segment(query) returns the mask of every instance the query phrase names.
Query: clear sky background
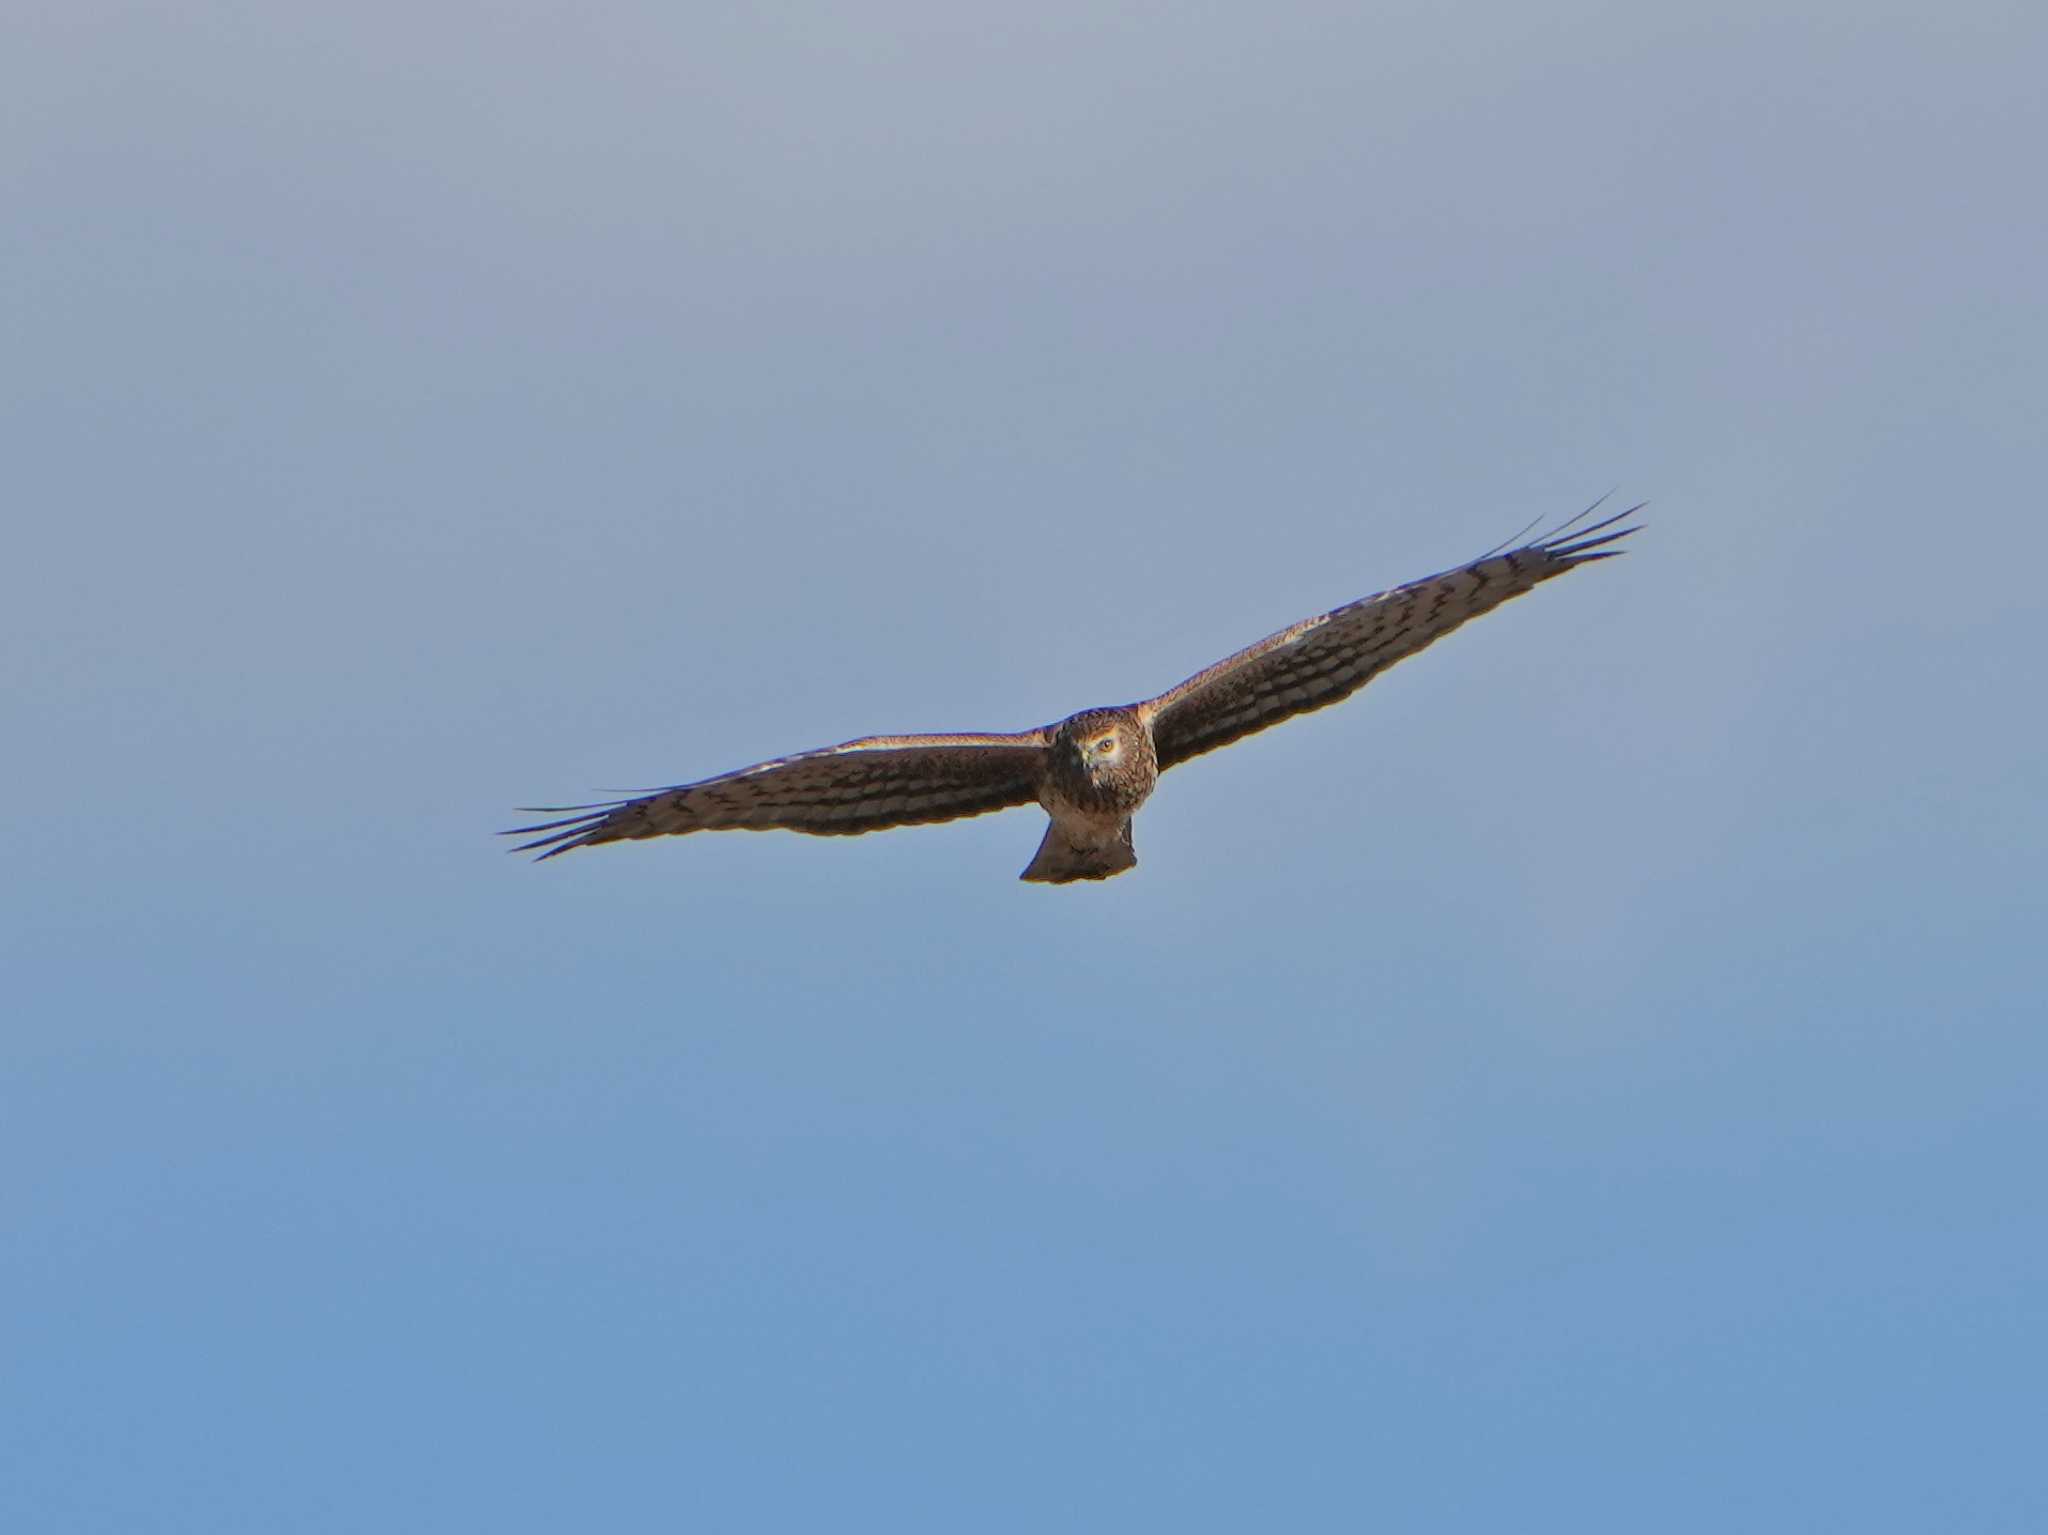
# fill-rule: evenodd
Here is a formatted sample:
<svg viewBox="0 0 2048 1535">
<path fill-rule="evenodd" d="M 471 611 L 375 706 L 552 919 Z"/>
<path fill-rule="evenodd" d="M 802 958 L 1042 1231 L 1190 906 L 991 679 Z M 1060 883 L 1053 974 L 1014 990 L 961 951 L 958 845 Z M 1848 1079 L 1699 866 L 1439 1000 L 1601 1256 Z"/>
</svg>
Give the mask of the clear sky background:
<svg viewBox="0 0 2048 1535">
<path fill-rule="evenodd" d="M 0 910 L 0 1526 L 10 1531 L 1105 1530 L 2039 1530 L 2047 1520 L 2048 1218 L 2043 1218 L 2044 644 L 2048 26 L 2038 5 L 1042 5 L 14 3 L 0 26 L 1 729 L 9 811 Z M 1634 551 L 1488 616 L 1346 704 L 1172 773 L 1138 822 L 1139 870 L 1100 887 L 1022 886 L 1037 812 L 853 840 L 704 836 L 525 864 L 490 836 L 520 806 L 684 779 L 877 730 L 1022 727 L 1147 694 L 1294 618 L 1461 561 L 1610 488 L 1653 504 Z"/>
</svg>

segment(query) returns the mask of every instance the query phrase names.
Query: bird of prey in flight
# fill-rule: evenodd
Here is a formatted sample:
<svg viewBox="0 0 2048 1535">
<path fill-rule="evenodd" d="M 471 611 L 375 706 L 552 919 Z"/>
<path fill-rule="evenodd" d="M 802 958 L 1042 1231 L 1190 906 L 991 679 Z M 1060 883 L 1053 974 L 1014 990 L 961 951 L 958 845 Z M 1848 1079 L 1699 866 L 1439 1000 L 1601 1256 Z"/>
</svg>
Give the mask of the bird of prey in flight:
<svg viewBox="0 0 2048 1535">
<path fill-rule="evenodd" d="M 1131 822 L 1165 770 L 1301 713 L 1332 705 L 1466 622 L 1558 575 L 1622 552 L 1612 546 L 1638 527 L 1615 527 L 1641 510 L 1639 506 L 1580 527 L 1593 508 L 1533 541 L 1353 602 L 1292 625 L 1214 664 L 1154 698 L 1123 706 L 1087 709 L 1051 725 L 1019 732 L 873 736 L 789 756 L 631 798 L 582 806 L 534 807 L 531 813 L 561 816 L 505 833 L 536 836 L 517 850 L 543 849 L 542 857 L 618 841 L 728 829 L 781 829 L 817 835 L 844 835 L 966 817 L 1036 802 L 1051 821 L 1022 879 L 1056 884 L 1109 878 L 1136 866 Z"/>
</svg>

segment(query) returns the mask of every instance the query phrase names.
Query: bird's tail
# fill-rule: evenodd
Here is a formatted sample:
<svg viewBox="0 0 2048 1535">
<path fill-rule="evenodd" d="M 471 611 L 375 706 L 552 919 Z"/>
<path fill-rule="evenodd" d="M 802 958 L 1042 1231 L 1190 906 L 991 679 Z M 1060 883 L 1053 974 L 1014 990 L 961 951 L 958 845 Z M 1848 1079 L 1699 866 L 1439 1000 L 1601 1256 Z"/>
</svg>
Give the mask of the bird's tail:
<svg viewBox="0 0 2048 1535">
<path fill-rule="evenodd" d="M 1107 879 L 1135 867 L 1137 860 L 1133 849 L 1131 822 L 1126 817 L 1113 833 L 1099 840 L 1083 840 L 1084 834 L 1055 820 L 1048 828 L 1032 862 L 1020 876 L 1025 881 L 1052 883 Z"/>
</svg>

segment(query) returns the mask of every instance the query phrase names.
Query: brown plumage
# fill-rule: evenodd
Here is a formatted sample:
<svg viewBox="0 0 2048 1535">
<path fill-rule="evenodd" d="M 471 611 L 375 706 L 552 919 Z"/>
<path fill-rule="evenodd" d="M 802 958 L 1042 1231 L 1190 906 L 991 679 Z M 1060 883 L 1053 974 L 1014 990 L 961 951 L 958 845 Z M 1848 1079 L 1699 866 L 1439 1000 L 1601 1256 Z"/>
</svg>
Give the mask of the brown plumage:
<svg viewBox="0 0 2048 1535">
<path fill-rule="evenodd" d="M 783 829 L 818 835 L 850 834 L 975 815 L 1038 801 L 1051 823 L 1023 879 L 1051 883 L 1108 878 L 1136 865 L 1130 818 L 1151 794 L 1161 771 L 1300 713 L 1334 704 L 1468 620 L 1571 569 L 1621 552 L 1608 547 L 1637 528 L 1613 528 L 1639 507 L 1570 532 L 1592 509 L 1535 542 L 1360 600 L 1282 630 L 1198 673 L 1165 693 L 1135 705 L 1084 711 L 1054 725 L 1019 733 L 877 736 L 758 764 L 725 775 L 620 801 L 540 811 L 563 818 L 517 828 L 510 835 L 543 834 L 519 846 L 548 858 L 572 849 L 623 840 L 723 829 Z"/>
</svg>

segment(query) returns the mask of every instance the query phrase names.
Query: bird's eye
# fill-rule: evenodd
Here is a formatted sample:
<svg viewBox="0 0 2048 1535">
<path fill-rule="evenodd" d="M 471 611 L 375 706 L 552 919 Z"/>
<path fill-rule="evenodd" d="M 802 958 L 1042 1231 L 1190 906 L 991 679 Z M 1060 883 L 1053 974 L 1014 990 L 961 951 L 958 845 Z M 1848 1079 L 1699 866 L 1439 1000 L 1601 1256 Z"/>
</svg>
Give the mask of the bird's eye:
<svg viewBox="0 0 2048 1535">
<path fill-rule="evenodd" d="M 1102 753 L 1107 753 L 1115 749 L 1116 741 L 1115 737 L 1105 737 L 1097 742 L 1097 750 Z"/>
</svg>

